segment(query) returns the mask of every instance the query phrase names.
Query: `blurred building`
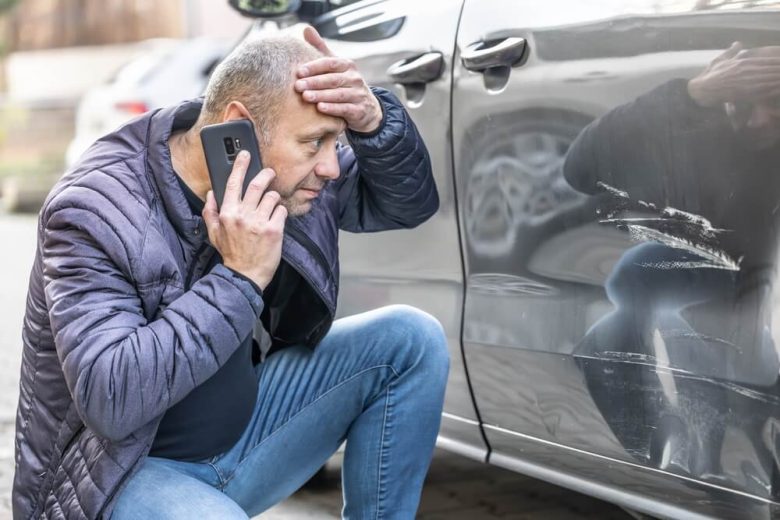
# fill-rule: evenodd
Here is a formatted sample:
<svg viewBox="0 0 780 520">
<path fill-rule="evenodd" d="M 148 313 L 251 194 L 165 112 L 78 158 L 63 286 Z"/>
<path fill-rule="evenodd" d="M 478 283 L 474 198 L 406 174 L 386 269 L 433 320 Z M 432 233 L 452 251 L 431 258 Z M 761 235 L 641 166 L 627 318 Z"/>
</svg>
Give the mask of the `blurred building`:
<svg viewBox="0 0 780 520">
<path fill-rule="evenodd" d="M 8 16 L 7 43 L 11 51 L 133 42 L 154 37 L 179 37 L 184 35 L 184 2 L 176 1 L 130 0 L 21 0 Z"/>
<path fill-rule="evenodd" d="M 15 6 L 0 16 L 0 195 L 7 190 L 10 175 L 27 183 L 38 177 L 45 184 L 60 174 L 65 149 L 74 135 L 74 120 L 77 103 L 87 91 L 110 80 L 124 64 L 161 46 L 170 45 L 170 40 L 208 36 L 236 42 L 250 26 L 250 20 L 243 18 L 229 7 L 227 0 L 17 0 Z M 0 0 L 0 11 L 6 5 L 14 0 Z"/>
<path fill-rule="evenodd" d="M 180 38 L 206 35 L 227 37 L 238 36 L 248 22 L 228 7 L 227 0 L 21 0 L 18 5 L 10 11 L 6 21 L 6 44 L 9 50 L 14 51 L 126 43 L 161 37 Z"/>
</svg>

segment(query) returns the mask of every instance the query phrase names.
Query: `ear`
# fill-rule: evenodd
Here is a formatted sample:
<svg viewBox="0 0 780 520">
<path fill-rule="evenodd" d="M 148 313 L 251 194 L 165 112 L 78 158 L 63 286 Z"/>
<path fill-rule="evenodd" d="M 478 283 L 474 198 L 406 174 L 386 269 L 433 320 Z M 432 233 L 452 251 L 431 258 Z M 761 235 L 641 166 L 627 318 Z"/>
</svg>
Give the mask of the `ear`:
<svg viewBox="0 0 780 520">
<path fill-rule="evenodd" d="M 225 108 L 223 112 L 222 118 L 222 122 L 224 122 L 241 119 L 246 119 L 253 121 L 252 117 L 246 107 L 241 102 L 237 101 L 231 101 Z"/>
</svg>

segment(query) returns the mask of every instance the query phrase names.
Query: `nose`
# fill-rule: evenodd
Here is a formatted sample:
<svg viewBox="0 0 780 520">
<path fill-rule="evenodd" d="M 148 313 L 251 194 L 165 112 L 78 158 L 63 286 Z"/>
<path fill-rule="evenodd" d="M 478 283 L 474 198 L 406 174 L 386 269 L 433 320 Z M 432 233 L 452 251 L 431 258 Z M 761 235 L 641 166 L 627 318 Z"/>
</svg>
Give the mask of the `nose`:
<svg viewBox="0 0 780 520">
<path fill-rule="evenodd" d="M 765 128 L 772 124 L 772 113 L 768 108 L 760 105 L 755 105 L 747 122 L 747 127 L 756 129 Z"/>
<path fill-rule="evenodd" d="M 321 178 L 330 180 L 334 180 L 338 178 L 340 174 L 340 168 L 338 162 L 338 157 L 336 151 L 336 147 L 334 147 L 327 152 L 323 152 L 323 156 L 314 168 L 315 175 Z"/>
</svg>

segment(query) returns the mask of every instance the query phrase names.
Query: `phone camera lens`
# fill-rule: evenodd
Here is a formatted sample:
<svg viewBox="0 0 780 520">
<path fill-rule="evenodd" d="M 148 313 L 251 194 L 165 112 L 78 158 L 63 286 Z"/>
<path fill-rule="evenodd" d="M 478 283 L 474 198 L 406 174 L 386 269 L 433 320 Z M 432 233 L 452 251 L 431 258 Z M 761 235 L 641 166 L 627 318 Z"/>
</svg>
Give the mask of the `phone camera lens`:
<svg viewBox="0 0 780 520">
<path fill-rule="evenodd" d="M 234 155 L 235 153 L 235 147 L 234 147 L 232 138 L 228 137 L 227 136 L 224 140 L 225 149 L 228 155 Z"/>
</svg>

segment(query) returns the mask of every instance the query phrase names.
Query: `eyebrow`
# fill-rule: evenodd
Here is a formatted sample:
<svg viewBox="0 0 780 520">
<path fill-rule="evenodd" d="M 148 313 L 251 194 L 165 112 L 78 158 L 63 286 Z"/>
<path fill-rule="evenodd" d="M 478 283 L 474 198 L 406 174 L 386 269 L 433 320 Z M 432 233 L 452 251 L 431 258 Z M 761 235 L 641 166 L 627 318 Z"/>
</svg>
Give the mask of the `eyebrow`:
<svg viewBox="0 0 780 520">
<path fill-rule="evenodd" d="M 320 127 L 311 131 L 305 133 L 301 135 L 301 139 L 305 140 L 317 138 L 325 136 L 337 136 L 346 130 L 346 123 L 342 126 L 333 126 L 329 125 Z"/>
</svg>

